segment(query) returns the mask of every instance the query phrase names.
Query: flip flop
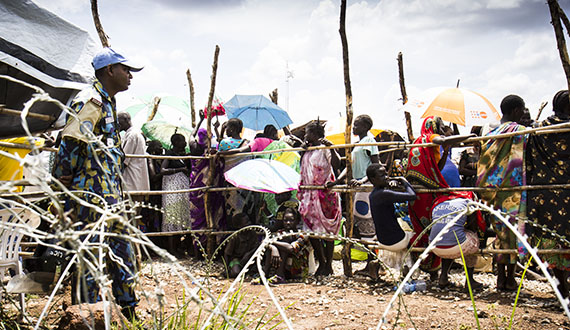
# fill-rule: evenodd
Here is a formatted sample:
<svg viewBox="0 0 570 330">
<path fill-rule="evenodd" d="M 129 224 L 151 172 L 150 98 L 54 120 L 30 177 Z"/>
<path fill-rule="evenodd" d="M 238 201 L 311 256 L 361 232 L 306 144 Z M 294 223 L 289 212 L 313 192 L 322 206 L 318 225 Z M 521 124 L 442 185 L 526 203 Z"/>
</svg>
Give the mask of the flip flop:
<svg viewBox="0 0 570 330">
<path fill-rule="evenodd" d="M 286 282 L 284 278 L 278 275 L 274 275 L 268 279 L 268 283 L 271 285 L 276 285 L 281 284 Z"/>
<path fill-rule="evenodd" d="M 478 291 L 483 290 L 485 289 L 485 285 L 483 283 L 477 282 L 475 282 L 479 284 L 475 285 L 472 282 L 471 284 L 472 288 L 471 286 L 472 291 Z M 469 288 L 468 287 L 466 282 L 463 288 L 463 291 L 467 293 L 469 292 Z"/>
<path fill-rule="evenodd" d="M 445 284 L 442 284 L 438 283 L 438 287 L 441 289 L 456 289 L 461 288 L 458 285 L 450 281 Z"/>
</svg>

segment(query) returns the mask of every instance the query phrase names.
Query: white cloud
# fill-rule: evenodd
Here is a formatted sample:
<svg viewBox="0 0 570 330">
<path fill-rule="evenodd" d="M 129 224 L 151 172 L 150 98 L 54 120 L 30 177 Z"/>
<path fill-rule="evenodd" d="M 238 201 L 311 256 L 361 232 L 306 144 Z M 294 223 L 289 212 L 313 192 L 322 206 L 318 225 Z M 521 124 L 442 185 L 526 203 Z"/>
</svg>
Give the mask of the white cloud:
<svg viewBox="0 0 570 330">
<path fill-rule="evenodd" d="M 522 2 L 522 0 L 489 0 L 486 6 L 486 8 L 491 9 L 508 9 L 515 8 L 519 7 Z"/>
<path fill-rule="evenodd" d="M 187 98 L 188 90 L 185 71 L 190 67 L 196 91 L 196 106 L 205 104 L 209 89 L 214 46 L 221 46 L 216 91 L 227 100 L 236 93 L 266 94 L 279 87 L 279 103 L 283 106 L 289 105 L 290 115 L 297 124 L 316 118 L 336 118 L 345 112 L 345 98 L 339 24 L 339 1 L 276 0 L 272 1 L 251 0 L 218 7 L 214 10 L 164 3 L 160 5 L 141 0 L 125 0 L 120 2 L 99 2 L 100 12 L 106 32 L 113 37 L 112 44 L 119 46 L 145 64 L 145 69 L 136 75 L 130 90 L 124 96 L 127 101 L 131 95 L 165 92 Z M 347 31 L 355 114 L 370 113 L 378 127 L 395 129 L 405 136 L 403 113 L 401 108 L 396 57 L 401 50 L 404 55 L 404 68 L 408 94 L 413 95 L 434 86 L 454 86 L 457 79 L 461 77 L 461 86 L 478 91 L 487 96 L 496 106 L 505 95 L 516 92 L 525 99 L 531 111 L 565 85 L 565 80 L 557 53 L 547 7 L 543 0 L 460 0 L 408 0 L 356 1 L 350 1 L 347 11 Z M 57 13 L 90 31 L 94 31 L 88 3 L 70 0 L 39 0 Z M 296 76 L 286 84 L 286 62 Z M 419 114 L 413 114 L 414 126 L 419 127 Z"/>
<path fill-rule="evenodd" d="M 34 0 L 34 2 L 43 7 L 51 11 L 56 12 L 64 11 L 74 13 L 84 10 L 88 7 L 90 11 L 90 5 L 88 1 L 64 0 Z"/>
</svg>

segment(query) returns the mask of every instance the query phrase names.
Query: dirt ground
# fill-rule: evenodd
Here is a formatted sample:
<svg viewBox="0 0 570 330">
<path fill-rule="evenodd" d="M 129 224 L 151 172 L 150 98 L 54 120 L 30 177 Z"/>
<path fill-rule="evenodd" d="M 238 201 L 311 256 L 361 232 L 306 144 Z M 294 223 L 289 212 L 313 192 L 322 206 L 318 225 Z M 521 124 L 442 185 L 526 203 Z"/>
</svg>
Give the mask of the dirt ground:
<svg viewBox="0 0 570 330">
<path fill-rule="evenodd" d="M 334 261 L 335 275 L 322 279 L 309 278 L 304 282 L 288 283 L 270 287 L 281 307 L 288 307 L 286 313 L 295 329 L 376 329 L 393 294 L 394 285 L 386 275 L 379 282 L 372 282 L 358 275 L 348 279 L 343 274 L 341 261 Z M 459 288 L 441 290 L 428 282 L 428 289 L 423 292 L 416 292 L 402 296 L 405 306 L 396 304 L 387 315 L 387 323 L 380 325 L 380 329 L 478 329 L 470 296 Z M 555 296 L 547 283 L 539 280 L 525 280 L 515 313 L 512 329 L 570 329 L 570 322 L 561 310 Z M 176 272 L 168 264 L 160 262 L 146 263 L 140 277 L 142 285 L 138 293 L 142 300 L 136 312 L 147 321 L 152 320 L 152 313 L 159 310 L 155 293 L 161 293 L 160 286 L 164 291 L 164 303 L 166 316 L 181 304 L 183 296 L 188 297 Z M 481 329 L 507 329 L 516 294 L 497 292 L 494 288 L 494 276 L 490 274 L 475 274 L 476 279 L 488 286 L 474 296 Z M 244 320 L 255 321 L 244 329 L 255 328 L 256 321 L 263 316 L 264 323 L 278 313 L 264 285 L 251 285 L 249 276 L 242 286 L 243 299 L 238 307 L 243 310 L 251 303 Z M 208 270 L 204 262 L 187 259 L 180 262 L 182 268 L 188 271 L 218 299 L 220 293 L 224 294 L 233 281 L 221 277 L 221 265 Z M 48 324 L 55 323 L 69 302 L 69 288 L 59 294 Z M 28 300 L 28 310 L 33 320 L 37 319 L 48 297 L 33 295 Z M 190 302 L 187 309 L 190 321 L 195 323 L 199 310 L 195 303 Z M 461 287 L 464 279 L 462 270 L 452 270 L 451 280 Z M 282 317 L 278 315 L 263 328 L 267 329 L 281 321 Z M 197 292 L 199 288 L 186 277 L 190 290 Z M 353 270 L 361 269 L 365 263 L 353 262 Z M 275 329 L 287 329 L 286 323 L 280 323 Z M 205 321 L 207 313 L 202 312 L 200 319 Z M 419 279 L 427 279 L 426 275 L 420 274 Z M 144 297 L 145 291 L 150 298 Z M 398 309 L 401 315 L 397 319 Z"/>
</svg>

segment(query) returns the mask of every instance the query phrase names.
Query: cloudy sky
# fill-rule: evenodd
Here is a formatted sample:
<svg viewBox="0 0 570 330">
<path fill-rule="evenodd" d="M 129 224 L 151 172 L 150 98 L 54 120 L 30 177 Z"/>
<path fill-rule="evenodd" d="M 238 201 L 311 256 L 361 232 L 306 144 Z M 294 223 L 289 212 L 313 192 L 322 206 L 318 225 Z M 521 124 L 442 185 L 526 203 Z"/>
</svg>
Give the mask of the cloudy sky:
<svg viewBox="0 0 570 330">
<path fill-rule="evenodd" d="M 196 105 L 201 108 L 206 104 L 215 45 L 220 45 L 220 51 L 216 91 L 222 99 L 228 100 L 235 94 L 267 94 L 275 88 L 279 88 L 279 104 L 288 111 L 296 125 L 320 116 L 335 123 L 345 110 L 345 98 L 341 46 L 338 30 L 340 0 L 99 0 L 99 11 L 102 23 L 113 48 L 119 49 L 145 65 L 145 69 L 136 74 L 129 90 L 118 99 L 120 107 L 129 105 L 137 96 L 160 93 L 188 98 L 189 94 L 185 70 L 191 70 L 196 91 Z M 348 0 L 346 29 L 348 39 L 354 110 L 356 114 L 370 114 L 375 122 L 375 127 L 393 129 L 405 134 L 405 124 L 398 81 L 397 54 L 403 52 L 406 83 L 409 97 L 429 88 L 441 86 L 454 87 L 459 78 L 461 87 L 477 91 L 486 96 L 497 108 L 502 98 L 509 94 L 518 94 L 524 98 L 534 118 L 542 101 L 550 101 L 556 91 L 566 88 L 565 79 L 558 55 L 548 7 L 545 0 Z M 34 0 L 40 5 L 88 31 L 99 42 L 93 24 L 88 0 Z M 570 0 L 558 0 L 565 11 L 570 12 Z M 419 114 L 413 114 L 414 127 L 419 127 Z M 287 68 L 294 74 L 287 83 Z M 542 115 L 551 113 L 550 104 Z"/>
</svg>

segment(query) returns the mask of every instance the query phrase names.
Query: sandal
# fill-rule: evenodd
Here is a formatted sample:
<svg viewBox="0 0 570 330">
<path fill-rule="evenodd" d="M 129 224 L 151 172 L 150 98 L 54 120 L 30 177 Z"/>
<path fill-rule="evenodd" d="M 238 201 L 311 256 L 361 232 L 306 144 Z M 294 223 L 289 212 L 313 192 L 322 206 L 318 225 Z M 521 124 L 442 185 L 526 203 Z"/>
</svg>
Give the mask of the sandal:
<svg viewBox="0 0 570 330">
<path fill-rule="evenodd" d="M 256 278 L 252 279 L 250 283 L 253 285 L 261 285 L 262 283 L 261 278 L 259 277 L 254 277 Z"/>
<path fill-rule="evenodd" d="M 452 290 L 456 290 L 461 288 L 456 284 L 453 282 L 449 281 L 445 283 L 438 283 L 438 287 L 441 289 Z"/>
<path fill-rule="evenodd" d="M 276 285 L 281 284 L 286 282 L 284 278 L 278 275 L 274 275 L 268 279 L 268 283 L 271 285 Z"/>
<path fill-rule="evenodd" d="M 482 283 L 475 281 L 470 283 L 471 285 L 471 289 L 472 291 L 476 291 L 483 290 L 485 287 L 486 286 Z M 469 292 L 469 288 L 467 282 L 465 282 L 464 286 L 463 291 L 467 293 Z"/>
</svg>

